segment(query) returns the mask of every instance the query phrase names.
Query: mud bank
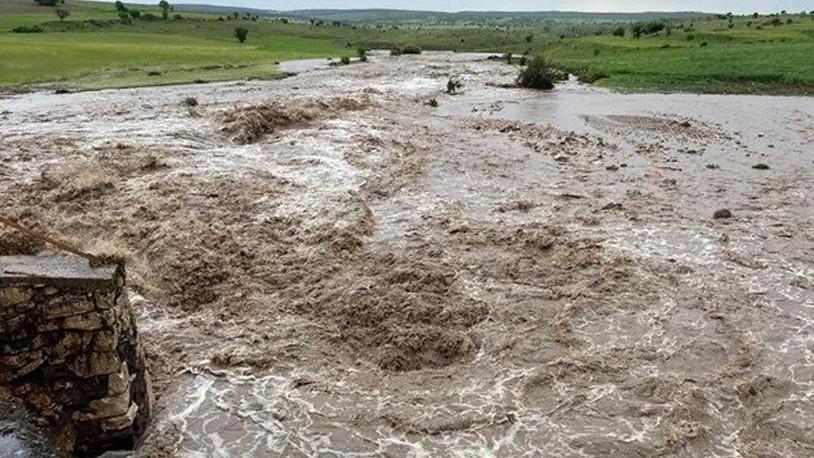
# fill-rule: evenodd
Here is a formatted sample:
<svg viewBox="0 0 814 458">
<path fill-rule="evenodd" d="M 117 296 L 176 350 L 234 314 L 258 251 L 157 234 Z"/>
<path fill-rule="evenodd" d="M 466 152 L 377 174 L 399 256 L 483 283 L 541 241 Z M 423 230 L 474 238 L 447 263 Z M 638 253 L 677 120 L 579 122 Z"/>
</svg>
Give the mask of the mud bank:
<svg viewBox="0 0 814 458">
<path fill-rule="evenodd" d="M 812 454 L 814 351 L 814 190 L 814 100 L 799 98 L 611 94 L 570 83 L 549 94 L 499 88 L 513 79 L 516 67 L 442 53 L 393 58 L 377 55 L 371 62 L 305 73 L 282 81 L 229 83 L 58 95 L 30 94 L 0 100 L 0 185 L 6 214 L 94 252 L 116 250 L 128 257 L 134 304 L 155 383 L 157 419 L 140 452 L 144 456 L 682 456 L 803 457 Z M 44 250 L 2 232 L 2 254 L 29 254 Z M 450 97 L 442 93 L 451 74 L 464 76 L 464 93 Z M 730 209 L 732 218 L 712 218 L 719 209 Z M 188 96 L 199 100 L 195 108 L 180 104 Z"/>
</svg>

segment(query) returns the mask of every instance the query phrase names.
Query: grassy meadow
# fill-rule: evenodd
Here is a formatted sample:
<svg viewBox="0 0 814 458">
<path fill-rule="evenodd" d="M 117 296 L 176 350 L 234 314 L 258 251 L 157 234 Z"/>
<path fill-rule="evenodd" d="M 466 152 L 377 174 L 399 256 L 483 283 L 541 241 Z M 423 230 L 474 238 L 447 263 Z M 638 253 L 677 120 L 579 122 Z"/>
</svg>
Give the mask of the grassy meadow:
<svg viewBox="0 0 814 458">
<path fill-rule="evenodd" d="M 69 89 L 96 89 L 254 78 L 274 78 L 280 76 L 275 62 L 295 59 L 337 56 L 348 51 L 329 40 L 277 34 L 263 30 L 262 24 L 244 20 L 217 21 L 217 15 L 183 13 L 184 20 L 120 23 L 112 3 L 69 2 L 65 5 L 72 15 L 60 23 L 51 9 L 34 5 L 34 10 L 11 14 L 4 13 L 0 2 L 0 87 L 23 88 L 46 83 L 51 86 Z M 250 29 L 248 41 L 241 44 L 231 35 L 237 26 Z M 10 33 L 11 28 L 37 25 L 43 28 L 44 33 Z M 143 12 L 149 12 L 160 17 L 159 9 L 138 8 Z M 48 13 L 37 11 L 44 8 Z"/>
<path fill-rule="evenodd" d="M 313 19 L 246 16 L 233 18 L 226 12 L 171 12 L 169 20 L 162 20 L 157 6 L 127 5 L 158 17 L 152 20 L 121 21 L 112 4 L 68 0 L 64 6 L 72 14 L 60 22 L 50 7 L 37 6 L 32 0 L 0 0 L 0 86 L 7 90 L 54 86 L 72 89 L 90 89 L 252 78 L 278 78 L 277 62 L 282 60 L 353 55 L 357 47 L 380 48 L 411 44 L 426 49 L 544 55 L 556 65 L 572 71 L 591 74 L 599 85 L 625 91 L 804 94 L 814 93 L 814 14 L 792 14 L 752 17 L 700 15 L 672 16 L 663 20 L 665 28 L 637 39 L 631 35 L 631 25 L 637 18 L 652 23 L 654 15 L 594 16 L 543 19 L 525 17 L 516 24 L 508 24 L 505 13 L 489 19 L 489 13 L 478 14 L 475 22 L 458 25 L 439 25 L 437 21 L 417 24 L 413 14 L 406 23 L 392 23 L 394 14 L 388 14 L 379 25 L 370 21 L 370 13 L 365 13 L 365 25 Z M 231 35 L 237 26 L 250 30 L 246 42 L 241 44 Z M 42 33 L 11 33 L 12 28 L 40 26 Z M 613 30 L 624 27 L 624 36 L 614 36 Z"/>
</svg>

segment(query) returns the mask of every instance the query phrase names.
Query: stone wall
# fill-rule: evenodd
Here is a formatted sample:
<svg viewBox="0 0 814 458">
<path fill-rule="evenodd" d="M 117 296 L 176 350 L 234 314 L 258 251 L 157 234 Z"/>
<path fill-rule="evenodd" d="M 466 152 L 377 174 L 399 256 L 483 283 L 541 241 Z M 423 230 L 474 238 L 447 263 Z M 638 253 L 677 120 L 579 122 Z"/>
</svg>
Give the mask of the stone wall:
<svg viewBox="0 0 814 458">
<path fill-rule="evenodd" d="M 61 257 L 11 257 L 0 257 L 0 396 L 28 409 L 51 434 L 61 451 L 83 455 L 96 455 L 106 450 L 131 449 L 145 429 L 151 413 L 151 394 L 133 313 L 124 293 L 124 270 L 116 266 L 92 268 L 85 259 Z"/>
</svg>

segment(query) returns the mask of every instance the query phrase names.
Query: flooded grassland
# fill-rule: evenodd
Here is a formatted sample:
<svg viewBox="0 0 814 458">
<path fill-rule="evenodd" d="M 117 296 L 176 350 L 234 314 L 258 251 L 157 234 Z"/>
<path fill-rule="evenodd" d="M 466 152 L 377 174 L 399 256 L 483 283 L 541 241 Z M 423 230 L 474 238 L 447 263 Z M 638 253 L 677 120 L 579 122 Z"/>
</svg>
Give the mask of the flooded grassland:
<svg viewBox="0 0 814 458">
<path fill-rule="evenodd" d="M 371 62 L 304 73 L 281 81 L 227 83 L 56 95 L 39 93 L 0 98 L 0 188 L 3 213 L 96 252 L 118 252 L 129 259 L 129 280 L 158 398 L 155 425 L 139 451 L 144 456 L 394 456 L 806 457 L 814 452 L 814 186 L 814 99 L 777 97 L 613 94 L 568 82 L 549 94 L 501 87 L 514 79 L 516 67 L 444 53 L 372 58 Z M 45 248 L 3 232 L 0 236 L 2 254 L 40 252 Z M 456 74 L 465 81 L 461 95 L 445 95 L 446 80 Z M 725 208 L 732 217 L 712 218 Z"/>
</svg>

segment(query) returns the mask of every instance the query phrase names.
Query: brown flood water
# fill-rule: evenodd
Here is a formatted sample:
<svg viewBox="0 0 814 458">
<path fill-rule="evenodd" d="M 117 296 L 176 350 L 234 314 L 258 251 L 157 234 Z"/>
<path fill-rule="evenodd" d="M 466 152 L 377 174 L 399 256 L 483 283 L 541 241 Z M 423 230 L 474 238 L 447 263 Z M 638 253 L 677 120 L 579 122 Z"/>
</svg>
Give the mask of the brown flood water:
<svg viewBox="0 0 814 458">
<path fill-rule="evenodd" d="M 139 453 L 143 456 L 220 457 L 321 456 L 354 457 L 517 456 L 584 457 L 805 457 L 814 454 L 814 184 L 814 98 L 614 94 L 568 82 L 549 94 L 495 86 L 512 81 L 517 68 L 446 52 L 419 56 L 373 57 L 369 63 L 309 72 L 280 81 L 227 83 L 58 95 L 38 93 L 0 99 L 0 185 L 4 213 L 97 252 L 115 251 L 128 257 L 130 281 L 158 395 L 157 419 Z M 35 253 L 43 250 L 0 232 L 0 249 Z M 463 75 L 463 94 L 442 93 L 449 75 Z M 712 219 L 719 209 L 730 209 L 732 218 Z M 199 107 L 182 106 L 185 97 L 197 97 Z"/>
</svg>

